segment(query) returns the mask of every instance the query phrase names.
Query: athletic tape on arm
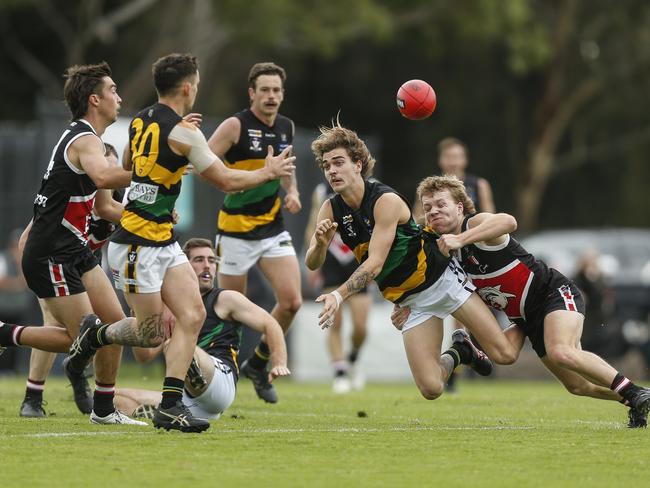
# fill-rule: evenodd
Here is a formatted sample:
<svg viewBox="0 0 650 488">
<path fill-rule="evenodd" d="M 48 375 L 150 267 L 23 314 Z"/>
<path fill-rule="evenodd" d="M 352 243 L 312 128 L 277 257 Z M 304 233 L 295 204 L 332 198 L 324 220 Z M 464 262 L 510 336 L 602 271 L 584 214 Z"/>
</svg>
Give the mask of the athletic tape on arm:
<svg viewBox="0 0 650 488">
<path fill-rule="evenodd" d="M 210 149 L 204 135 L 199 129 L 187 127 L 181 124 L 177 124 L 172 130 L 169 135 L 169 139 L 180 143 L 189 145 L 191 149 L 187 157 L 189 161 L 194 167 L 198 173 L 201 173 L 213 164 L 217 157 Z"/>
</svg>

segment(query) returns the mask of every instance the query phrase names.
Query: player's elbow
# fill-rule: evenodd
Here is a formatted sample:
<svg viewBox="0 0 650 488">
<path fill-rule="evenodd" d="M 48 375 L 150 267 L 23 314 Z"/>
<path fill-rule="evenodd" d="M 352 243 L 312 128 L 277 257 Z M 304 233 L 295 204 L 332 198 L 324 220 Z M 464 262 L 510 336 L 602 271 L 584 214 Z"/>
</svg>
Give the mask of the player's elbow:
<svg viewBox="0 0 650 488">
<path fill-rule="evenodd" d="M 93 175 L 92 179 L 98 189 L 108 189 L 110 184 L 110 181 L 108 177 L 109 176 L 104 173 L 98 173 L 100 174 Z"/>
<path fill-rule="evenodd" d="M 503 213 L 505 214 L 501 214 L 502 220 L 503 218 L 504 225 L 507 229 L 507 233 L 512 233 L 516 231 L 517 229 L 517 221 L 515 217 L 511 215 L 507 214 Z"/>
</svg>

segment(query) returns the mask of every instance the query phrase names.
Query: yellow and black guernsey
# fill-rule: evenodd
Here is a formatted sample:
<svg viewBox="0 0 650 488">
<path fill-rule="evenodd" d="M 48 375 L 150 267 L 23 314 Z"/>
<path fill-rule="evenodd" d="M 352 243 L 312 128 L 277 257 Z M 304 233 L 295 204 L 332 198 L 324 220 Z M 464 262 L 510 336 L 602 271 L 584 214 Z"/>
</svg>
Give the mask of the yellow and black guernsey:
<svg viewBox="0 0 650 488">
<path fill-rule="evenodd" d="M 274 236 L 285 230 L 281 210 L 281 200 L 279 196 L 280 179 L 275 179 L 253 188 L 225 196 L 223 205 L 219 213 L 217 228 L 219 234 L 248 240 L 258 240 Z M 232 146 L 224 156 L 224 162 L 229 168 L 253 171 L 264 167 L 268 144 L 272 146 L 276 155 L 292 143 L 294 130 L 293 122 L 288 118 L 278 114 L 271 128 L 257 118 L 251 110 L 247 109 L 234 115 L 240 120 L 241 127 L 238 143 Z"/>
<path fill-rule="evenodd" d="M 399 303 L 410 295 L 423 291 L 435 283 L 448 266 L 449 259 L 441 254 L 433 237 L 424 235 L 411 216 L 408 222 L 397 226 L 393 243 L 380 273 L 375 280 L 384 297 L 391 302 Z M 375 180 L 370 181 L 366 180 L 364 194 L 360 207 L 355 210 L 348 206 L 340 195 L 330 198 L 334 219 L 338 224 L 338 230 L 344 243 L 352 249 L 358 262 L 362 263 L 368 258 L 368 249 L 375 223 L 374 214 L 374 207 L 379 197 L 386 193 L 395 193 L 409 205 L 405 198 L 387 185 Z"/>
<path fill-rule="evenodd" d="M 224 290 L 216 287 L 202 296 L 206 312 L 206 318 L 198 336 L 197 345 L 210 355 L 219 359 L 232 371 L 237 379 L 239 374 L 238 365 L 238 356 L 242 335 L 242 324 L 236 321 L 232 321 L 224 319 L 217 315 L 215 311 L 215 307 L 219 294 Z"/>
<path fill-rule="evenodd" d="M 127 194 L 127 201 L 118 227 L 110 240 L 117 243 L 156 247 L 165 246 L 177 241 L 173 230 L 172 213 L 181 188 L 181 180 L 188 163 L 187 159 L 174 153 L 167 144 L 170 131 L 183 119 L 167 105 L 157 103 L 138 113 L 132 121 L 129 130 L 129 140 L 133 167 L 131 184 Z"/>
</svg>

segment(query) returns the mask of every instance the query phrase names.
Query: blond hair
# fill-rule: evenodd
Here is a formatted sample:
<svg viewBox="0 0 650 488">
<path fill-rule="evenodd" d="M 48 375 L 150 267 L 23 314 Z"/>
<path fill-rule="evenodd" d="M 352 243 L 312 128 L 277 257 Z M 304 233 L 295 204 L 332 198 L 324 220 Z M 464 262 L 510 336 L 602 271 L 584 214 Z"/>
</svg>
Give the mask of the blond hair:
<svg viewBox="0 0 650 488">
<path fill-rule="evenodd" d="M 453 175 L 445 175 L 443 176 L 431 176 L 424 179 L 419 183 L 417 190 L 417 197 L 420 201 L 423 195 L 431 195 L 436 192 L 448 190 L 455 202 L 459 202 L 463 204 L 464 212 L 465 215 L 477 213 L 473 202 L 468 196 L 463 182 Z"/>
<path fill-rule="evenodd" d="M 346 150 L 349 157 L 355 162 L 360 161 L 362 165 L 361 176 L 365 179 L 371 176 L 376 161 L 372 156 L 365 143 L 354 131 L 341 126 L 338 120 L 329 127 L 321 126 L 320 129 L 321 134 L 312 142 L 311 147 L 313 154 L 315 155 L 318 166 L 323 169 L 323 154 L 338 148 L 342 148 Z"/>
</svg>

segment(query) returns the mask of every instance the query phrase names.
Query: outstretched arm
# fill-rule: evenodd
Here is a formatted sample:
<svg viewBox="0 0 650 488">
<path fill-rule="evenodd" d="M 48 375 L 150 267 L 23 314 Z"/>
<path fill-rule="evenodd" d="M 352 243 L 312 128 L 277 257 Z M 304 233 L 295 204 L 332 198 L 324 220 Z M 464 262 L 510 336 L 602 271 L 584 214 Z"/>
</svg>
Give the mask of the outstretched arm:
<svg viewBox="0 0 650 488">
<path fill-rule="evenodd" d="M 214 308 L 218 316 L 242 323 L 264 334 L 271 353 L 271 367 L 269 379 L 271 381 L 276 377 L 290 375 L 287 365 L 287 353 L 283 330 L 277 321 L 266 311 L 249 300 L 245 296 L 238 292 L 230 290 L 224 290 L 220 294 Z"/>
<path fill-rule="evenodd" d="M 508 234 L 515 231 L 517 227 L 516 219 L 511 215 L 503 213 L 495 214 L 485 213 L 481 213 L 471 217 L 468 221 L 468 229 L 460 234 L 444 234 L 437 240 L 438 246 L 442 253 L 448 255 L 450 251 L 459 249 L 469 244 L 479 242 L 483 242 L 492 246 L 501 244 L 506 241 Z"/>
<path fill-rule="evenodd" d="M 294 164 L 295 158 L 291 154 L 292 146 L 288 146 L 279 154 L 274 156 L 272 146 L 268 147 L 264 167 L 254 171 L 237 170 L 226 167 L 222 160 L 210 149 L 201 131 L 189 122 L 181 121 L 171 131 L 168 139 L 170 147 L 177 153 L 185 156 L 193 166 L 195 171 L 212 184 L 223 191 L 230 192 L 243 190 L 257 186 L 268 181 L 292 174 L 295 168 Z"/>
</svg>

